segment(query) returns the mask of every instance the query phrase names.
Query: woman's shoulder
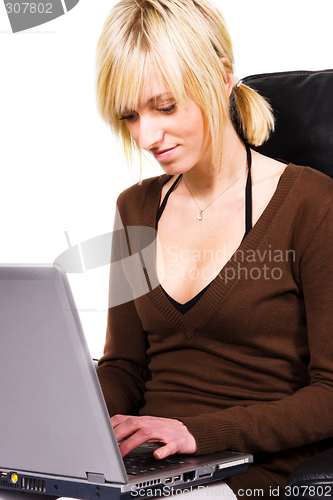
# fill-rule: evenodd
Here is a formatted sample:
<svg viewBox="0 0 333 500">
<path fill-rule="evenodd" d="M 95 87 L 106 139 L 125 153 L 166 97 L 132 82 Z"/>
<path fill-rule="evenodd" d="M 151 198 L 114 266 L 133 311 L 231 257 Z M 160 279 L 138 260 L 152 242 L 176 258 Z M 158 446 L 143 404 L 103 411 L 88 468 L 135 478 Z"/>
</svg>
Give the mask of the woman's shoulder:
<svg viewBox="0 0 333 500">
<path fill-rule="evenodd" d="M 285 210 L 289 218 L 294 221 L 295 226 L 301 231 L 305 231 L 308 235 L 314 232 L 324 220 L 332 220 L 333 216 L 333 180 L 327 175 L 310 167 L 305 167 L 289 164 L 285 171 L 285 175 L 290 179 L 290 187 L 285 202 Z"/>
<path fill-rule="evenodd" d="M 258 184 L 260 184 L 267 179 L 272 178 L 283 178 L 284 183 L 293 187 L 296 192 L 297 190 L 301 196 L 302 192 L 306 197 L 315 198 L 324 195 L 330 197 L 333 191 L 333 180 L 330 176 L 325 174 L 320 171 L 320 166 L 316 169 L 311 167 L 298 165 L 291 163 L 287 164 L 263 155 L 256 153 L 256 159 L 258 167 L 257 172 L 258 179 Z"/>
<path fill-rule="evenodd" d="M 329 202 L 333 199 L 333 179 L 329 176 L 311 167 L 294 165 L 295 164 L 289 164 L 287 170 L 291 175 L 295 175 L 295 187 L 297 192 L 303 199 L 321 204 Z"/>
<path fill-rule="evenodd" d="M 164 174 L 162 175 L 144 179 L 124 190 L 118 197 L 117 202 L 117 206 L 121 214 L 141 213 L 142 209 L 149 192 L 153 199 L 160 196 L 161 190 L 163 186 L 171 176 Z"/>
</svg>

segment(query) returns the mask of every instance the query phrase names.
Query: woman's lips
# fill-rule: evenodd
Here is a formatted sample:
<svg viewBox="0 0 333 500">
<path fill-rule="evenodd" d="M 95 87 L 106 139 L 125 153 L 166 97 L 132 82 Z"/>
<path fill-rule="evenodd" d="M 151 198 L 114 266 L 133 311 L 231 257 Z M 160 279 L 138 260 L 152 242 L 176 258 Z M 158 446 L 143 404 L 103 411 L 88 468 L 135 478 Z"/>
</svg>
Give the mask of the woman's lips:
<svg viewBox="0 0 333 500">
<path fill-rule="evenodd" d="M 159 152 L 153 152 L 153 154 L 156 160 L 160 162 L 161 161 L 163 161 L 169 158 L 178 146 L 178 145 L 171 148 L 162 150 Z"/>
</svg>

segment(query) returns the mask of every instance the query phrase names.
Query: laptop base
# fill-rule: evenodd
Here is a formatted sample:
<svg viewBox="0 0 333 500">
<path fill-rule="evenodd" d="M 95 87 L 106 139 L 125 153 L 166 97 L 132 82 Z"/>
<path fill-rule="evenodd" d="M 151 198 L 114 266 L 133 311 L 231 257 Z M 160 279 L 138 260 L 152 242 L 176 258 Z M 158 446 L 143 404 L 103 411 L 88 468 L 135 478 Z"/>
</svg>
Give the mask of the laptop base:
<svg viewBox="0 0 333 500">
<path fill-rule="evenodd" d="M 78 480 L 77 483 L 71 477 L 70 481 L 62 478 L 44 479 L 34 475 L 24 474 L 9 472 L 7 478 L 2 477 L 1 481 L 0 500 L 17 500 L 15 499 L 28 500 L 53 500 L 63 496 L 75 499 L 87 500 L 129 500 L 150 498 L 169 497 L 179 496 L 178 495 L 187 491 L 191 492 L 198 488 L 201 489 L 207 488 L 210 483 L 238 474 L 245 472 L 248 468 L 249 464 L 242 464 L 240 465 L 215 471 L 210 477 L 205 478 L 201 477 L 196 480 L 187 475 L 188 480 L 184 483 L 177 485 L 177 483 L 169 484 L 160 483 L 160 484 L 139 487 L 133 486 L 131 490 L 124 493 L 113 484 L 84 483 Z M 10 478 L 14 474 L 18 481 L 14 484 Z"/>
</svg>

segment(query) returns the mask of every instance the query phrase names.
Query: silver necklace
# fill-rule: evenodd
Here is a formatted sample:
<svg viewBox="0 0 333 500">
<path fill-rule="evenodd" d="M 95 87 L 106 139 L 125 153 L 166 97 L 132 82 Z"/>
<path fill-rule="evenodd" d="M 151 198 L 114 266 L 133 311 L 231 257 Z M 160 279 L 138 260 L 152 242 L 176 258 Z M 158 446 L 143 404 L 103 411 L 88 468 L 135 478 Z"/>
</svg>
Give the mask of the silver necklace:
<svg viewBox="0 0 333 500">
<path fill-rule="evenodd" d="M 182 177 L 187 188 L 193 199 L 199 210 L 199 214 L 197 216 L 198 221 L 202 221 L 203 219 L 203 212 L 207 210 L 212 203 L 225 193 L 234 185 L 241 179 L 246 172 L 248 168 L 248 166 L 239 178 L 238 178 L 223 191 L 216 197 L 203 209 L 201 209 L 194 196 L 187 184 L 183 175 Z"/>
</svg>

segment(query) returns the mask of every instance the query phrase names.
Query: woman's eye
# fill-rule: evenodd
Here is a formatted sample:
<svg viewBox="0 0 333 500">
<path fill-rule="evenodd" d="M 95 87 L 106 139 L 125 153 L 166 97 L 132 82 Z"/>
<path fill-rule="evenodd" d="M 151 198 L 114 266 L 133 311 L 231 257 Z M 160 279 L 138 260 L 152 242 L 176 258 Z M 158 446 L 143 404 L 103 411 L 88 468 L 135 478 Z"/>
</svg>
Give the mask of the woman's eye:
<svg viewBox="0 0 333 500">
<path fill-rule="evenodd" d="M 120 120 L 134 121 L 138 115 L 136 114 L 127 114 L 129 115 L 124 115 L 120 117 Z"/>
<path fill-rule="evenodd" d="M 172 104 L 171 106 L 163 108 L 157 108 L 157 110 L 167 114 L 171 112 L 176 108 L 176 104 Z"/>
<path fill-rule="evenodd" d="M 166 107 L 156 108 L 156 111 L 164 113 L 164 114 L 168 114 L 172 112 L 176 107 L 176 103 Z M 121 115 L 120 120 L 124 120 L 132 122 L 136 120 L 138 116 L 138 113 L 134 112 L 122 116 Z"/>
</svg>

